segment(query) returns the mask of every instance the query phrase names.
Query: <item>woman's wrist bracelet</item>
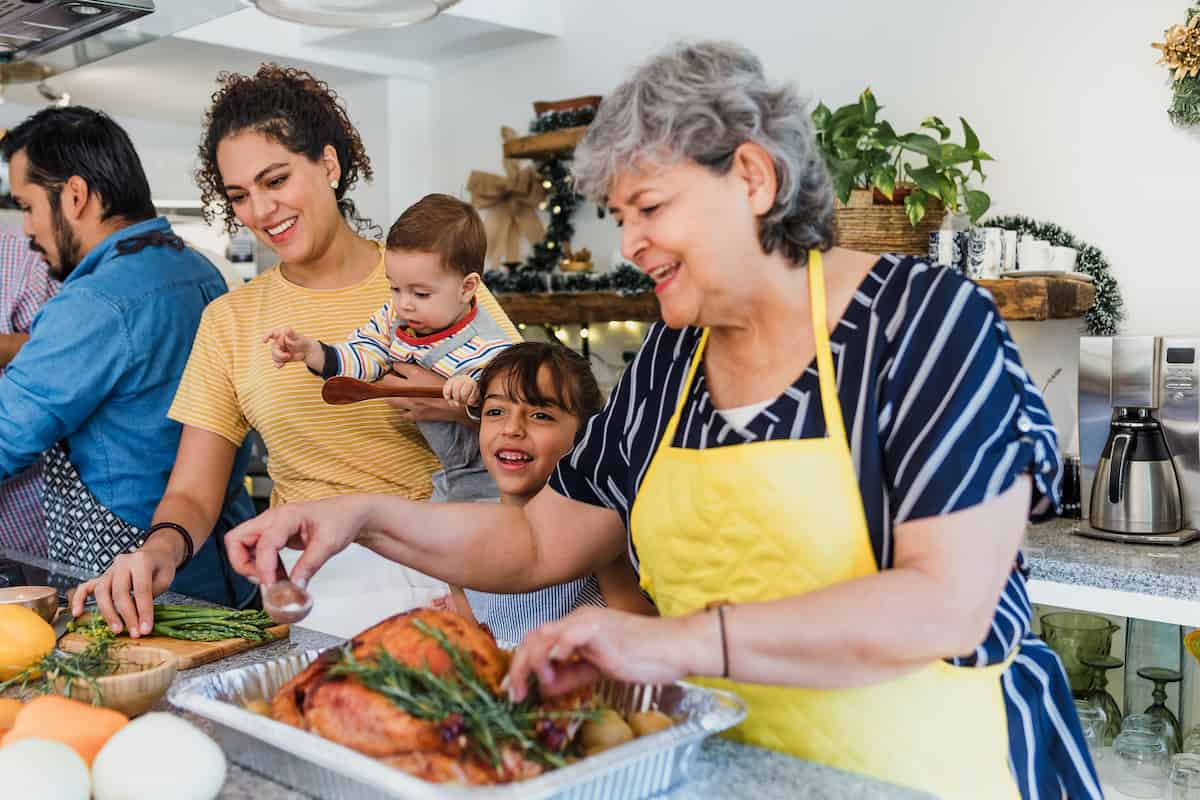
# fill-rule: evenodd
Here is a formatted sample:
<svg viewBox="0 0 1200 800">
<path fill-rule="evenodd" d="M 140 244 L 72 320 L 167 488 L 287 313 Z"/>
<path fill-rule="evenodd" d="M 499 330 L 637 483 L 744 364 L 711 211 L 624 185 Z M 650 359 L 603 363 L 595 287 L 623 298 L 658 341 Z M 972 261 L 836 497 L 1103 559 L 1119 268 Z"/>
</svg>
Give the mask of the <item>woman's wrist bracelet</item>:
<svg viewBox="0 0 1200 800">
<path fill-rule="evenodd" d="M 706 610 L 709 611 L 715 610 L 717 614 L 720 635 L 722 658 L 722 671 L 720 677 L 726 679 L 730 677 L 730 671 L 727 636 L 726 631 L 726 623 L 724 609 L 729 603 L 726 601 L 714 601 L 706 604 Z"/>
<path fill-rule="evenodd" d="M 161 522 L 151 526 L 146 535 L 146 542 L 156 531 L 167 529 L 172 530 L 179 534 L 184 544 L 184 556 L 181 562 L 175 568 L 177 571 L 182 569 L 192 558 L 194 554 L 194 542 L 191 536 L 185 528 L 178 524 L 170 522 Z"/>
</svg>

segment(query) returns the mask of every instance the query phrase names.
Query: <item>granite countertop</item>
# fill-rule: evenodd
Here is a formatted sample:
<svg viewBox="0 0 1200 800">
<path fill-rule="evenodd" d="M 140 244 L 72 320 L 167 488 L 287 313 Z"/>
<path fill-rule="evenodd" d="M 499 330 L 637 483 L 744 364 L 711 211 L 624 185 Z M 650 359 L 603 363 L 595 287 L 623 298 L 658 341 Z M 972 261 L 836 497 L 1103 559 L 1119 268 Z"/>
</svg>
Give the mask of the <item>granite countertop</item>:
<svg viewBox="0 0 1200 800">
<path fill-rule="evenodd" d="M 1078 521 L 1060 518 L 1028 528 L 1023 552 L 1032 571 L 1032 579 L 1110 590 L 1133 592 L 1185 601 L 1200 601 L 1200 541 L 1178 546 L 1140 545 L 1092 539 L 1072 534 Z"/>
</svg>

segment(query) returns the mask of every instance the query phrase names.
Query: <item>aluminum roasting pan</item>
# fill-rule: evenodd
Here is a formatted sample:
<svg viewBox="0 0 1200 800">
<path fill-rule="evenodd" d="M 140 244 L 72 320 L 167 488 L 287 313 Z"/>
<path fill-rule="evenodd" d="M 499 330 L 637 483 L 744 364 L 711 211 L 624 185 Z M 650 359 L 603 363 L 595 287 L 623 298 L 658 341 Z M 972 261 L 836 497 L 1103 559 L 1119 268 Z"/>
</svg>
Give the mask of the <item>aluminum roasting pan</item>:
<svg viewBox="0 0 1200 800">
<path fill-rule="evenodd" d="M 680 720 L 674 727 L 628 743 L 529 780 L 490 787 L 467 787 L 428 783 L 343 746 L 244 709 L 251 700 L 270 700 L 281 686 L 305 668 L 321 651 L 313 650 L 222 673 L 215 673 L 177 683 L 167 695 L 172 705 L 213 721 L 216 735 L 227 755 L 236 763 L 270 779 L 317 798 L 415 798 L 479 800 L 556 797 L 595 800 L 649 798 L 685 781 L 703 739 L 739 724 L 746 716 L 745 704 L 733 694 L 683 682 L 661 686 L 610 682 L 601 687 L 601 696 L 609 706 L 621 713 L 657 709 Z"/>
</svg>

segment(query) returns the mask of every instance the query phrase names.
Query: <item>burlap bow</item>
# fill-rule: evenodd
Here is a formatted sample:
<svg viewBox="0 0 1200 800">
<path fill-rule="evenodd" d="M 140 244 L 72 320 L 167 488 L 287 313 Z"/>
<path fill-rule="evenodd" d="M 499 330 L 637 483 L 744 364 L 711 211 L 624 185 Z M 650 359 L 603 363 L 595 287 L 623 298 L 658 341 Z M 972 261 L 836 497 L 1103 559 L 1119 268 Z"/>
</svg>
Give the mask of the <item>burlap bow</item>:
<svg viewBox="0 0 1200 800">
<path fill-rule="evenodd" d="M 487 257 L 488 261 L 515 261 L 519 259 L 521 237 L 536 243 L 544 237 L 544 228 L 535 210 L 544 197 L 541 181 L 534 169 L 530 167 L 521 168 L 516 160 L 505 158 L 503 164 L 506 175 L 502 176 L 472 170 L 467 185 L 472 204 L 480 210 L 488 210 L 485 226 L 488 244 Z M 506 142 L 518 136 L 514 130 L 506 126 L 501 129 L 502 140 Z"/>
</svg>

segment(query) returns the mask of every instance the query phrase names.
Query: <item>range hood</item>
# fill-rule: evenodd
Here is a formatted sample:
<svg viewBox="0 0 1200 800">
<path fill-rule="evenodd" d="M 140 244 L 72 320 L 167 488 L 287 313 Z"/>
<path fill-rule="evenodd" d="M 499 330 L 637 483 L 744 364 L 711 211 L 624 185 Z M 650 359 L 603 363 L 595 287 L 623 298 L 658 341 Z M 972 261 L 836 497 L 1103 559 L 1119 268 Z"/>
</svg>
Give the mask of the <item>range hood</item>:
<svg viewBox="0 0 1200 800">
<path fill-rule="evenodd" d="M 0 0 L 0 62 L 36 62 L 38 69 L 29 71 L 40 75 L 64 72 L 245 8 L 241 0 Z"/>
<path fill-rule="evenodd" d="M 48 54 L 65 46 L 111 29 L 151 13 L 154 9 L 153 0 L 43 0 L 37 3 L 24 0 L 0 0 L 0 61 L 26 60 Z"/>
</svg>

